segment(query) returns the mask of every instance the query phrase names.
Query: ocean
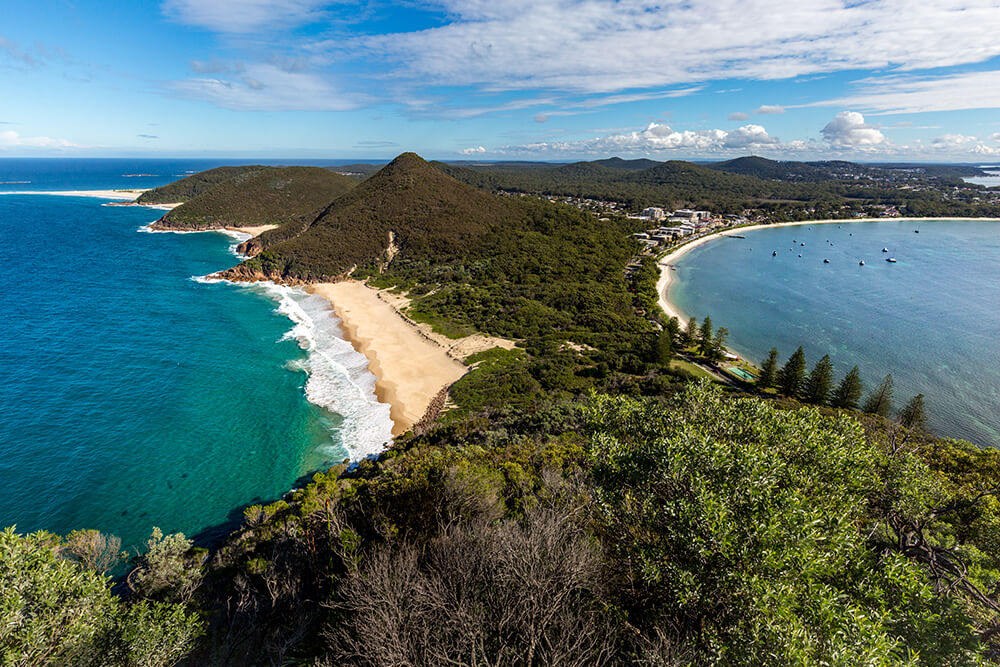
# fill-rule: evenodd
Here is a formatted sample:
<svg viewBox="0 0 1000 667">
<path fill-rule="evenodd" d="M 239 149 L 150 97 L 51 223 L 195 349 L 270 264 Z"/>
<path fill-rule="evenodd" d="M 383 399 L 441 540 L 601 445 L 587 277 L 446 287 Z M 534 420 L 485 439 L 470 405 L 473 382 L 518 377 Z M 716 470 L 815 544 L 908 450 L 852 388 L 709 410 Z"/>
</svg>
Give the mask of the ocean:
<svg viewBox="0 0 1000 667">
<path fill-rule="evenodd" d="M 235 239 L 220 233 L 146 233 L 145 227 L 163 212 L 137 207 L 107 207 L 97 198 L 8 194 L 0 196 L 0 278 L 7 289 L 0 316 L 0 526 L 17 525 L 18 531 L 96 529 L 120 536 L 127 547 L 139 545 L 155 525 L 167 532 L 181 531 L 205 544 L 225 534 L 246 504 L 275 500 L 306 476 L 345 460 L 378 451 L 390 437 L 389 406 L 377 402 L 367 360 L 343 339 L 339 322 L 324 300 L 298 289 L 268 284 L 247 286 L 205 281 L 202 276 L 237 263 Z M 0 184 L 0 190 L 57 190 L 150 187 L 175 180 L 179 175 L 235 161 L 105 160 L 0 160 L 0 181 L 31 181 Z"/>
<path fill-rule="evenodd" d="M 759 365 L 773 346 L 779 349 L 782 364 L 802 344 L 810 367 L 825 353 L 832 357 L 838 380 L 856 363 L 868 388 L 875 386 L 887 372 L 893 374 L 897 408 L 918 392 L 925 395 L 930 429 L 941 436 L 961 438 L 983 446 L 1000 446 L 1000 224 L 992 222 L 887 220 L 878 222 L 791 226 L 745 232 L 746 239 L 721 238 L 694 249 L 680 258 L 668 296 L 686 316 L 711 317 L 714 325 L 728 328 L 730 348 Z M 896 263 L 885 262 L 889 255 L 897 259 Z"/>
</svg>

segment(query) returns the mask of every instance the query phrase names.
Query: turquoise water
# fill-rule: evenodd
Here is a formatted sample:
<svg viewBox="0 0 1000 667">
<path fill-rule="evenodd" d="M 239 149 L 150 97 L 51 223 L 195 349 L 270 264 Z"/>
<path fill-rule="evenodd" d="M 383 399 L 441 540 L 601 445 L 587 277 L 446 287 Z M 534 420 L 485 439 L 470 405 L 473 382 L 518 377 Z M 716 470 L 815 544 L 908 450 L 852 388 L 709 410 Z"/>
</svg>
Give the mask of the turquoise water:
<svg viewBox="0 0 1000 667">
<path fill-rule="evenodd" d="M 895 381 L 896 404 L 900 405 L 918 392 L 926 395 L 930 426 L 937 434 L 966 439 L 981 445 L 1000 446 L 1000 223 L 953 221 L 882 221 L 878 222 L 793 226 L 745 232 L 746 240 L 722 238 L 700 246 L 679 259 L 669 297 L 686 316 L 711 317 L 715 325 L 728 327 L 730 348 L 759 364 L 773 345 L 777 347 L 783 362 L 801 344 L 811 367 L 823 354 L 830 354 L 839 378 L 857 363 L 869 388 L 891 371 Z M 882 248 L 887 247 L 898 263 L 887 263 Z"/>
<path fill-rule="evenodd" d="M 125 545 L 137 545 L 155 526 L 208 539 L 244 504 L 277 498 L 305 474 L 382 447 L 389 434 L 388 406 L 376 403 L 366 360 L 341 339 L 338 323 L 325 302 L 298 290 L 270 285 L 238 286 L 192 279 L 235 264 L 234 240 L 218 233 L 184 234 L 140 233 L 163 212 L 139 208 L 109 207 L 92 198 L 8 195 L 0 197 L 0 277 L 6 293 L 0 310 L 0 526 L 16 524 L 21 531 L 95 528 L 122 536 Z"/>
</svg>

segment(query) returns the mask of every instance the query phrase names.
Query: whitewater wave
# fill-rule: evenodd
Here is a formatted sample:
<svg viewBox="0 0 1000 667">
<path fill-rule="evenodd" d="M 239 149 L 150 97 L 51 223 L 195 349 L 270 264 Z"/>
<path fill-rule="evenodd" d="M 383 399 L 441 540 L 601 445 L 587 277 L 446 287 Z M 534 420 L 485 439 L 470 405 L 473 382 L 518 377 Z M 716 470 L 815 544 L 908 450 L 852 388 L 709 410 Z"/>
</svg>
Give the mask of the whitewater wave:
<svg viewBox="0 0 1000 667">
<path fill-rule="evenodd" d="M 260 290 L 279 303 L 275 311 L 289 318 L 294 324 L 281 340 L 293 340 L 308 354 L 301 365 L 309 377 L 304 388 L 308 400 L 341 416 L 343 421 L 339 428 L 341 440 L 353 461 L 383 451 L 391 440 L 390 405 L 379 402 L 375 395 L 375 377 L 368 368 L 368 360 L 344 339 L 339 320 L 322 297 L 311 295 L 299 288 L 278 285 L 270 282 L 253 283 L 252 288 Z"/>
</svg>

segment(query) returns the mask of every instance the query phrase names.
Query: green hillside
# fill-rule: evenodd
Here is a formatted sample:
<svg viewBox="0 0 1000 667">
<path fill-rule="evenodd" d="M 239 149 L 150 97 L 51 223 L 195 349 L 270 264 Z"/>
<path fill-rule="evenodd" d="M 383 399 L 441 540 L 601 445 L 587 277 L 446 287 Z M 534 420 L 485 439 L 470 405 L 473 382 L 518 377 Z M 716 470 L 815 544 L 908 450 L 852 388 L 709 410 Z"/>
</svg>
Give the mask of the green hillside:
<svg viewBox="0 0 1000 667">
<path fill-rule="evenodd" d="M 354 187 L 358 181 L 329 170 L 316 167 L 266 167 L 250 172 L 241 173 L 215 186 L 166 214 L 155 226 L 161 228 L 178 228 L 189 229 L 270 224 L 281 224 L 298 216 L 313 213 Z"/>
<path fill-rule="evenodd" d="M 152 204 L 161 204 L 186 202 L 206 192 L 217 185 L 237 176 L 243 175 L 255 172 L 265 168 L 259 164 L 254 166 L 220 167 L 200 172 L 164 186 L 152 189 L 144 193 L 137 199 L 137 203 Z"/>
<path fill-rule="evenodd" d="M 230 272 L 235 276 L 266 275 L 273 278 L 309 281 L 338 278 L 354 266 L 376 261 L 389 249 L 390 231 L 402 257 L 429 252 L 438 258 L 460 254 L 474 237 L 482 236 L 494 226 L 513 217 L 515 204 L 462 184 L 435 169 L 415 154 L 405 153 L 343 197 L 331 203 L 311 219 L 300 217 L 287 227 L 270 231 L 248 246 L 249 252 L 266 251 Z"/>
</svg>

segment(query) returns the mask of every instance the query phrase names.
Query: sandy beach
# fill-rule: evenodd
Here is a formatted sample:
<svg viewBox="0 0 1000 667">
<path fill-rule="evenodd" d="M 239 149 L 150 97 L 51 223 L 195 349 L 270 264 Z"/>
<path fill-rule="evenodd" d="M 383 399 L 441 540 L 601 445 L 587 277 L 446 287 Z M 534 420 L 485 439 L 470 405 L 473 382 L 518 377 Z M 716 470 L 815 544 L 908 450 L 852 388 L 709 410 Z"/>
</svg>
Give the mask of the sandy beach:
<svg viewBox="0 0 1000 667">
<path fill-rule="evenodd" d="M 660 276 L 657 284 L 658 304 L 668 317 L 677 317 L 683 327 L 687 321 L 684 314 L 668 299 L 667 295 L 672 278 L 672 264 L 685 254 L 699 246 L 729 234 L 738 234 L 759 229 L 818 224 L 842 224 L 860 222 L 894 222 L 905 221 L 920 222 L 946 220 L 1000 222 L 1000 218 L 938 217 L 910 218 L 894 217 L 892 218 L 863 218 L 814 220 L 752 225 L 731 228 L 727 228 L 685 244 L 666 255 L 658 261 Z"/>
<path fill-rule="evenodd" d="M 327 299 L 342 322 L 346 337 L 369 361 L 369 368 L 377 378 L 375 391 L 379 400 L 390 405 L 390 416 L 393 422 L 393 436 L 404 433 L 420 420 L 438 395 L 465 374 L 467 367 L 449 354 L 448 350 L 429 339 L 411 322 L 405 318 L 389 303 L 379 298 L 379 291 L 360 282 L 346 281 L 337 283 L 320 283 L 309 286 L 307 290 Z"/>
<path fill-rule="evenodd" d="M 65 196 L 88 197 L 117 200 L 133 201 L 139 197 L 142 193 L 147 191 L 147 189 L 123 189 L 119 190 L 78 190 L 56 191 L 12 191 L 0 192 L 0 194 L 11 195 L 46 195 Z"/>
</svg>

